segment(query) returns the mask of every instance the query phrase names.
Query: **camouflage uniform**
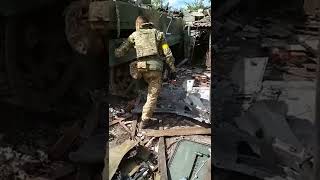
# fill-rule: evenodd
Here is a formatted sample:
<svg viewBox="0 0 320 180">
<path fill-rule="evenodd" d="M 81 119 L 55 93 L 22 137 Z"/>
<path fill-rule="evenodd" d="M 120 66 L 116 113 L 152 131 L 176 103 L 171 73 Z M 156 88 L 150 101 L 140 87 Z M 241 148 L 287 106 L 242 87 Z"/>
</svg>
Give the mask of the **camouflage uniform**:
<svg viewBox="0 0 320 180">
<path fill-rule="evenodd" d="M 140 29 L 134 32 L 128 37 L 127 41 L 123 43 L 120 47 L 115 50 L 116 57 L 120 57 L 125 55 L 131 47 L 135 47 L 137 54 L 137 61 L 130 64 L 130 73 L 134 79 L 138 79 L 143 78 L 148 84 L 148 91 L 147 100 L 144 106 L 143 105 L 142 118 L 141 116 L 142 121 L 149 120 L 152 116 L 154 110 L 156 106 L 157 100 L 161 89 L 162 81 L 163 61 L 161 56 L 164 56 L 166 62 L 170 67 L 172 72 L 175 72 L 174 58 L 170 49 L 166 41 L 163 33 L 149 26 L 149 24 L 145 22 Z"/>
</svg>

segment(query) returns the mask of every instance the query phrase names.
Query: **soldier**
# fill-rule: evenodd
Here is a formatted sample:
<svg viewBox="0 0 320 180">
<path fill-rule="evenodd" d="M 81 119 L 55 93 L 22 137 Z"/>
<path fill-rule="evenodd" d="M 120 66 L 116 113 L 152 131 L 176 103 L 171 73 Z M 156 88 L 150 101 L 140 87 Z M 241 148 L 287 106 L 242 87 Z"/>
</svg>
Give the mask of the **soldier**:
<svg viewBox="0 0 320 180">
<path fill-rule="evenodd" d="M 124 56 L 129 50 L 132 47 L 136 48 L 137 60 L 130 64 L 130 72 L 131 76 L 135 79 L 143 78 L 147 82 L 148 86 L 148 91 L 147 100 L 143 108 L 141 119 L 140 128 L 143 129 L 151 125 L 152 121 L 151 119 L 153 112 L 156 107 L 157 99 L 159 95 L 161 89 L 162 81 L 163 61 L 161 56 L 164 56 L 166 62 L 169 66 L 171 70 L 171 80 L 175 79 L 176 73 L 174 62 L 174 58 L 170 49 L 165 39 L 164 33 L 157 30 L 153 27 L 153 24 L 148 21 L 145 17 L 139 16 L 136 20 L 136 31 L 132 33 L 124 43 L 120 47 L 115 50 L 115 56 L 118 57 Z"/>
</svg>

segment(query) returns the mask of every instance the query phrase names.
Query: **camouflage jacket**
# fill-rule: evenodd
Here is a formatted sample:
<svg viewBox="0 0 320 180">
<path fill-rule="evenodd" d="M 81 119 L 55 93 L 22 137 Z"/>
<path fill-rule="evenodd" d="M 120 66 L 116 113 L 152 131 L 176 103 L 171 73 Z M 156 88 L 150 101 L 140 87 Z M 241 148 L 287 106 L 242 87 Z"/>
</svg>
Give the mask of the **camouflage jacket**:
<svg viewBox="0 0 320 180">
<path fill-rule="evenodd" d="M 154 29 L 156 33 L 156 38 L 158 49 L 159 54 L 160 56 L 164 56 L 165 58 L 166 63 L 168 64 L 172 72 L 175 72 L 176 70 L 174 64 L 175 59 L 174 58 L 168 44 L 167 43 L 165 39 L 164 33 Z M 116 57 L 120 57 L 126 55 L 130 49 L 130 48 L 135 47 L 135 40 L 139 33 L 136 32 L 138 31 L 134 31 L 128 38 L 127 41 L 124 42 L 120 47 L 115 50 L 115 55 Z"/>
</svg>

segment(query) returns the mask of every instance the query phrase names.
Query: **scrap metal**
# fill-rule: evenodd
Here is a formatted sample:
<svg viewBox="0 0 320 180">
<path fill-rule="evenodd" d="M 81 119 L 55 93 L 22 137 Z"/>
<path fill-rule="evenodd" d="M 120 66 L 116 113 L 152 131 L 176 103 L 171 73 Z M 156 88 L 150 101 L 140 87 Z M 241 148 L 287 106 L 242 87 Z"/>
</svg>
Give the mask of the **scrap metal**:
<svg viewBox="0 0 320 180">
<path fill-rule="evenodd" d="M 178 142 L 174 152 L 171 157 L 168 164 L 169 168 L 170 176 L 171 179 L 184 179 L 182 178 L 189 179 L 203 179 L 207 176 L 206 172 L 208 172 L 202 167 L 207 167 L 209 166 L 205 166 L 207 162 L 211 160 L 210 147 L 209 145 L 187 140 L 182 140 Z M 179 165 L 182 163 L 186 164 L 183 166 Z"/>
<path fill-rule="evenodd" d="M 106 153 L 109 153 L 109 158 L 107 164 L 108 162 L 109 166 L 104 166 L 109 168 L 107 169 L 109 170 L 105 170 L 106 173 L 107 171 L 110 172 L 105 174 L 109 174 L 109 180 L 111 180 L 115 173 L 118 168 L 119 165 L 122 160 L 123 156 L 127 153 L 134 147 L 139 143 L 137 141 L 127 140 L 125 142 L 118 146 L 112 148 Z M 108 179 L 104 179 L 102 180 L 106 180 Z"/>
</svg>

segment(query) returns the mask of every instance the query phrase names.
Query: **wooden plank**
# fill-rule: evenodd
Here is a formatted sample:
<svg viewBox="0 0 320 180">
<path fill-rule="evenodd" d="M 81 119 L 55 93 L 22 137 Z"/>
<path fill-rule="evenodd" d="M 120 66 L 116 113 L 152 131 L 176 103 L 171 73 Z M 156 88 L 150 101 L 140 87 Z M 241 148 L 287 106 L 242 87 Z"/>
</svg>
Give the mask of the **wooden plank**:
<svg viewBox="0 0 320 180">
<path fill-rule="evenodd" d="M 131 137 L 133 140 L 136 134 L 137 124 L 137 119 L 134 119 L 132 123 L 132 129 L 131 133 Z"/>
<path fill-rule="evenodd" d="M 119 124 L 130 134 L 131 134 L 131 132 L 129 128 L 122 122 L 120 120 Z"/>
<path fill-rule="evenodd" d="M 211 134 L 211 128 L 195 127 L 185 127 L 187 128 L 174 129 L 156 130 L 147 131 L 146 134 L 146 136 L 162 137 L 167 136 L 179 136 L 196 135 L 206 135 Z"/>
<path fill-rule="evenodd" d="M 114 125 L 124 120 L 125 119 L 117 119 L 119 120 L 115 120 L 109 123 L 109 127 Z"/>
<path fill-rule="evenodd" d="M 152 137 L 152 138 L 148 140 L 149 141 L 145 144 L 145 148 L 146 146 L 147 148 L 150 147 L 151 143 L 152 145 L 152 141 L 157 137 Z"/>
<path fill-rule="evenodd" d="M 117 118 L 117 119 L 112 121 L 112 122 L 109 123 L 109 127 L 114 125 L 122 121 L 126 121 L 124 120 L 128 119 L 132 117 L 132 115 L 130 115 L 126 117 Z"/>
<path fill-rule="evenodd" d="M 159 142 L 159 148 L 158 153 L 159 151 L 158 160 L 158 165 L 160 173 L 160 180 L 168 180 L 167 165 L 166 158 L 166 154 L 165 139 L 164 137 L 160 137 Z M 159 130 L 163 130 L 163 126 L 161 126 L 160 125 Z"/>
</svg>

